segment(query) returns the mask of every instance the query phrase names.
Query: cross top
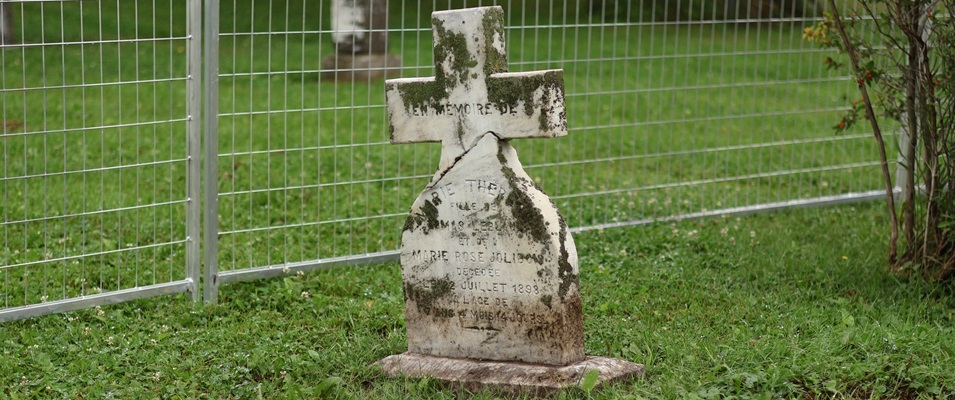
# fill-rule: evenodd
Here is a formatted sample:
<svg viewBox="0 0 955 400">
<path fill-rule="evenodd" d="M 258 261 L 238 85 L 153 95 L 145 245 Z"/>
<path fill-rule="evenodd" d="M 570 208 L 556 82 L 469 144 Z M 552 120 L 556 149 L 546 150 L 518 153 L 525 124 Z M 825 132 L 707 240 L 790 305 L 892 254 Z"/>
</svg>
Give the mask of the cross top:
<svg viewBox="0 0 955 400">
<path fill-rule="evenodd" d="M 562 70 L 554 70 L 520 73 L 508 73 L 504 39 L 503 11 L 500 6 L 436 12 L 432 14 L 434 46 L 435 77 L 395 79 L 386 81 L 386 98 L 389 110 L 391 138 L 392 143 L 442 142 L 441 171 L 451 166 L 455 160 L 469 150 L 486 134 L 491 132 L 501 139 L 555 137 L 567 134 Z"/>
</svg>

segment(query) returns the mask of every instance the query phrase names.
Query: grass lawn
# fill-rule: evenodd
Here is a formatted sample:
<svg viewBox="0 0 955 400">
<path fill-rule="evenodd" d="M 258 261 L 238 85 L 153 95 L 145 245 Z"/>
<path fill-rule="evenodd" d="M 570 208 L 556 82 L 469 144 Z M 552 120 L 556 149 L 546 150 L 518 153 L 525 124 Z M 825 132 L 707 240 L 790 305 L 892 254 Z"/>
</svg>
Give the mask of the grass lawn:
<svg viewBox="0 0 955 400">
<path fill-rule="evenodd" d="M 610 387 L 596 397 L 683 397 L 934 398 L 955 396 L 954 347 L 955 297 L 952 289 L 884 275 L 886 226 L 882 204 L 871 203 L 743 218 L 719 218 L 578 234 L 588 352 L 647 364 L 646 379 Z M 823 68 L 824 54 L 800 40 L 801 23 L 757 27 L 729 24 L 691 26 L 605 25 L 566 14 L 547 21 L 514 12 L 507 33 L 511 71 L 564 68 L 570 135 L 562 139 L 514 142 L 528 173 L 552 196 L 573 227 L 877 189 L 879 185 L 872 140 L 862 129 L 834 137 L 831 126 L 856 93 L 838 72 Z M 3 173 L 0 186 L 0 307 L 6 308 L 183 279 L 185 258 L 186 90 L 183 1 L 30 2 L 15 6 L 25 45 L 0 49 Z M 222 287 L 219 306 L 196 305 L 179 295 L 0 324 L 0 398 L 175 397 L 456 398 L 434 382 L 382 377 L 370 364 L 405 347 L 399 266 L 389 264 L 324 271 Z M 396 249 L 406 211 L 437 165 L 438 145 L 389 145 L 382 82 L 330 83 L 318 80 L 320 60 L 332 53 L 324 10 L 307 2 L 224 2 L 221 56 L 219 171 L 213 176 L 219 189 L 220 270 L 255 267 Z M 392 51 L 403 58 L 402 77 L 431 75 L 431 41 L 420 15 L 393 14 Z M 592 395 L 569 390 L 568 399 Z"/>
<path fill-rule="evenodd" d="M 584 233 L 576 236 L 581 261 L 587 352 L 646 364 L 646 379 L 613 385 L 598 394 L 573 390 L 563 393 L 563 398 L 943 398 L 955 396 L 955 293 L 951 287 L 932 286 L 917 280 L 902 280 L 885 275 L 886 223 L 882 203 L 790 211 L 744 218 L 717 218 Z M 0 393 L 6 398 L 197 397 L 218 398 L 456 398 L 461 394 L 430 381 L 382 377 L 372 365 L 377 359 L 406 350 L 399 266 L 390 264 L 333 270 L 258 282 L 231 285 L 222 291 L 219 306 L 197 306 L 181 296 L 147 300 L 0 325 Z M 492 398 L 490 393 L 478 393 L 476 398 Z"/>
</svg>

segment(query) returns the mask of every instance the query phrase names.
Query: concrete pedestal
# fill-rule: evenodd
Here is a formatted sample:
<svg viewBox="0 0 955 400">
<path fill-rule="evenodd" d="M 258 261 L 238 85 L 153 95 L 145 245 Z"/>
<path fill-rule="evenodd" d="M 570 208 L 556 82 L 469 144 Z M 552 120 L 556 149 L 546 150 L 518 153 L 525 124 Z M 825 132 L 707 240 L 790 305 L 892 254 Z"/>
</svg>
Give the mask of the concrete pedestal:
<svg viewBox="0 0 955 400">
<path fill-rule="evenodd" d="M 598 371 L 598 387 L 605 383 L 618 380 L 629 380 L 644 375 L 645 369 L 643 365 L 605 357 L 587 357 L 582 361 L 565 366 L 556 366 L 515 362 L 489 361 L 440 357 L 411 353 L 404 353 L 384 358 L 377 363 L 385 374 L 392 376 L 421 377 L 429 377 L 475 392 L 485 388 L 504 394 L 513 395 L 547 396 L 567 388 L 578 386 L 591 369 Z"/>
</svg>

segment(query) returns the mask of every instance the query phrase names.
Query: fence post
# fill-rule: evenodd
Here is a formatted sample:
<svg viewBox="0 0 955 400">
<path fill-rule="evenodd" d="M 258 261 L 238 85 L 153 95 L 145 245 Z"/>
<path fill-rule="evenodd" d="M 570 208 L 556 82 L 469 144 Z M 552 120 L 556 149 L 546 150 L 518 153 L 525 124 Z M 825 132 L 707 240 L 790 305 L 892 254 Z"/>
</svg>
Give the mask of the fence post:
<svg viewBox="0 0 955 400">
<path fill-rule="evenodd" d="M 216 305 L 218 292 L 218 267 L 217 263 L 218 249 L 218 100 L 219 91 L 218 76 L 219 65 L 218 61 L 219 51 L 219 0 L 205 0 L 204 31 L 205 39 L 203 77 L 205 88 L 203 93 L 205 145 L 205 164 L 204 173 L 205 177 L 204 196 L 205 206 L 203 240 L 204 263 L 203 292 L 204 302 Z"/>
<path fill-rule="evenodd" d="M 201 111 L 202 81 L 200 76 L 202 64 L 202 38 L 201 34 L 202 24 L 202 7 L 201 0 L 189 0 L 187 7 L 187 97 L 186 101 L 187 115 L 187 196 L 188 200 L 186 214 L 186 235 L 188 239 L 186 245 L 186 263 L 187 279 L 191 280 L 192 301 L 199 301 L 201 294 L 199 290 L 199 284 L 201 272 L 200 234 L 201 200 L 200 182 L 201 174 Z"/>
</svg>

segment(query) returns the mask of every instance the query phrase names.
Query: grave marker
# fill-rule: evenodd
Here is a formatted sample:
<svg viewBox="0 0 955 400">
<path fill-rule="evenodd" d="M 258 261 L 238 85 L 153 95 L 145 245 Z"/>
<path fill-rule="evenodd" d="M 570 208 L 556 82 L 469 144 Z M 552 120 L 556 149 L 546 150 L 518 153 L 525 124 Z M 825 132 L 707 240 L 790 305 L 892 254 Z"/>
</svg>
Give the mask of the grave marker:
<svg viewBox="0 0 955 400">
<path fill-rule="evenodd" d="M 400 57 L 388 54 L 388 0 L 332 0 L 331 7 L 332 39 L 336 52 L 323 60 L 323 79 L 359 81 L 397 76 L 401 65 Z"/>
<path fill-rule="evenodd" d="M 433 13 L 435 77 L 388 80 L 386 86 L 392 143 L 442 142 L 442 154 L 438 171 L 412 206 L 402 234 L 401 258 L 409 352 L 386 358 L 379 363 L 388 374 L 433 377 L 477 388 L 488 384 L 510 389 L 539 391 L 573 385 L 589 370 L 598 369 L 601 381 L 642 373 L 642 366 L 624 361 L 585 356 L 578 262 L 574 242 L 556 206 L 525 173 L 509 140 L 519 138 L 549 138 L 567 135 L 562 70 L 507 74 L 502 10 L 499 6 Z"/>
</svg>

